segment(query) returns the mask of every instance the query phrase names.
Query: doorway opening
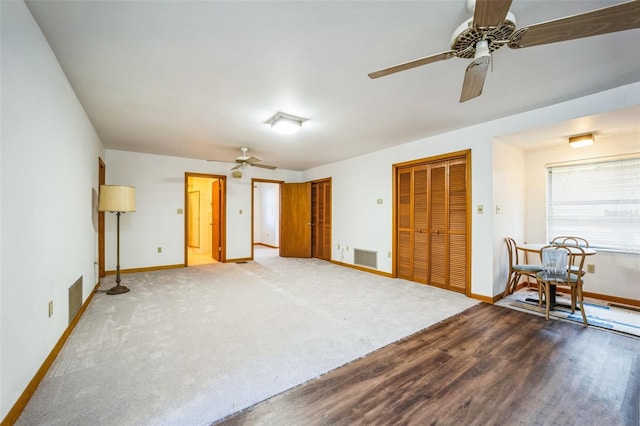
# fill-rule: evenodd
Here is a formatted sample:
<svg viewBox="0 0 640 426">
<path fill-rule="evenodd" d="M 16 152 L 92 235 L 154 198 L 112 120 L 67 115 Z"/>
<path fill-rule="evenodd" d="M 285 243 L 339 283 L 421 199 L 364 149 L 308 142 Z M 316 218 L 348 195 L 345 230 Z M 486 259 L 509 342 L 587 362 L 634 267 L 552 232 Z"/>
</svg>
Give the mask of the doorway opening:
<svg viewBox="0 0 640 426">
<path fill-rule="evenodd" d="M 185 266 L 209 264 L 225 261 L 225 246 L 224 242 L 225 230 L 225 218 L 224 214 L 226 201 L 225 197 L 226 181 L 225 176 L 190 173 L 185 173 Z"/>
<path fill-rule="evenodd" d="M 281 181 L 277 181 L 257 179 L 252 179 L 252 216 L 253 220 L 252 227 L 252 258 L 254 258 L 254 247 L 257 246 L 274 249 L 278 248 L 280 244 L 280 189 Z"/>
</svg>

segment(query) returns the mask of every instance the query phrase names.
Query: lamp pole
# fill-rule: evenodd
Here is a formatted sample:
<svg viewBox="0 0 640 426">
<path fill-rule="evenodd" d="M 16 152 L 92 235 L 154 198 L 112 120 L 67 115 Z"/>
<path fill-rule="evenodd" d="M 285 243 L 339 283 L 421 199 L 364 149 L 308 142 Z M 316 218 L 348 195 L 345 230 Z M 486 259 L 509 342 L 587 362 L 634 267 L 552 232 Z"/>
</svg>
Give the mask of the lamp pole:
<svg viewBox="0 0 640 426">
<path fill-rule="evenodd" d="M 120 273 L 120 217 L 124 212 L 136 212 L 135 197 L 135 187 L 112 185 L 101 185 L 98 206 L 98 211 L 116 213 L 117 217 L 117 254 L 116 277 L 116 286 L 106 291 L 107 294 L 114 295 L 129 292 L 129 288 L 125 286 L 120 285 L 121 280 Z"/>
<path fill-rule="evenodd" d="M 119 259 L 120 251 L 120 216 L 123 212 L 116 212 L 117 218 L 117 254 L 116 277 L 116 286 L 111 288 L 106 292 L 108 295 L 112 295 L 125 293 L 129 291 L 129 288 L 120 285 L 121 280 L 120 275 L 120 263 Z"/>
</svg>

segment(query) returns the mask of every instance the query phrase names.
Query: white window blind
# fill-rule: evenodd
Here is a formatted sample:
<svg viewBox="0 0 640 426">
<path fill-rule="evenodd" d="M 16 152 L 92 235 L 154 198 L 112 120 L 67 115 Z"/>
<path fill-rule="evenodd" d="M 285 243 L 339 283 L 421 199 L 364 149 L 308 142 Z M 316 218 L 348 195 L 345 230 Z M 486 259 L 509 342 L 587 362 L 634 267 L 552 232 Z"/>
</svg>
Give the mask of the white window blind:
<svg viewBox="0 0 640 426">
<path fill-rule="evenodd" d="M 549 241 L 555 236 L 566 235 L 578 236 L 587 239 L 592 247 L 615 251 L 640 253 L 640 157 L 634 157 L 584 164 L 555 165 L 548 166 L 547 237 Z"/>
</svg>

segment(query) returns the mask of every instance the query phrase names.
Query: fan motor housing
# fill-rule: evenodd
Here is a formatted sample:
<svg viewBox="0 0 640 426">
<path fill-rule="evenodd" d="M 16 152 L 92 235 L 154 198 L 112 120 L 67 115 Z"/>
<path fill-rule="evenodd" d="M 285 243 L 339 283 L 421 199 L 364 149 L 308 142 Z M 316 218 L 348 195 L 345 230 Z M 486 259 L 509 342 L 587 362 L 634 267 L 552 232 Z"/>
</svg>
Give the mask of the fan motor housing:
<svg viewBox="0 0 640 426">
<path fill-rule="evenodd" d="M 473 24 L 473 17 L 467 20 L 457 28 L 452 36 L 451 43 L 451 50 L 456 51 L 456 57 L 469 59 L 474 58 L 477 42 L 485 39 L 488 43 L 489 52 L 493 52 L 507 43 L 511 35 L 516 30 L 515 16 L 509 11 L 505 20 L 495 27 L 480 28 Z"/>
</svg>

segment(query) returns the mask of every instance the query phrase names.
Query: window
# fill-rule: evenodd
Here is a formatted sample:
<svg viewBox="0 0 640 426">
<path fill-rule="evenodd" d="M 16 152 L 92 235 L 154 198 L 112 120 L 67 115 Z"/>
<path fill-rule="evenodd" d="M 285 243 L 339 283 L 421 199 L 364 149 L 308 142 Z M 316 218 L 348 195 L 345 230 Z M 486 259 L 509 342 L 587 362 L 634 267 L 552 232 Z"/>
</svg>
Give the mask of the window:
<svg viewBox="0 0 640 426">
<path fill-rule="evenodd" d="M 587 239 L 592 247 L 614 251 L 640 253 L 640 156 L 630 157 L 620 157 L 598 162 L 585 162 L 547 166 L 548 179 L 547 184 L 547 240 L 559 235 L 574 235 Z"/>
</svg>

